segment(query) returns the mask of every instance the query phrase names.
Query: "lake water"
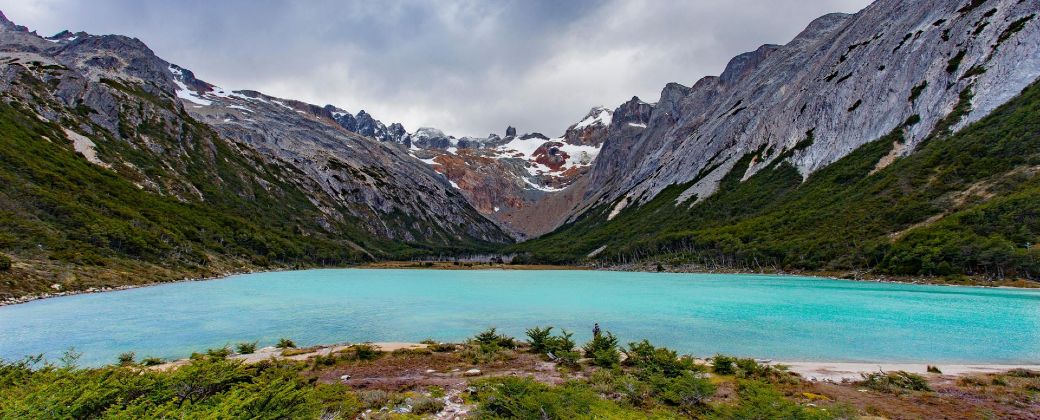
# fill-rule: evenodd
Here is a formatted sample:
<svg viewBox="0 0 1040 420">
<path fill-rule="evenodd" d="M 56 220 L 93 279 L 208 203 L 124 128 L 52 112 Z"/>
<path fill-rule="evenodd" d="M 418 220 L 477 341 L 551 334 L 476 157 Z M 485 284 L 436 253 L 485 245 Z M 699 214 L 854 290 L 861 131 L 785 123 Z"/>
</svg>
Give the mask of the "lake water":
<svg viewBox="0 0 1040 420">
<path fill-rule="evenodd" d="M 70 346 L 83 353 L 81 365 L 113 363 L 118 353 L 134 350 L 139 357 L 181 358 L 193 352 L 256 339 L 263 347 L 287 336 L 302 345 L 365 341 L 460 341 L 491 325 L 518 338 L 530 326 L 552 325 L 573 331 L 581 343 L 589 338 L 594 321 L 626 343 L 644 338 L 698 356 L 720 353 L 793 361 L 1040 363 L 1040 291 L 871 283 L 782 276 L 636 273 L 587 271 L 467 271 L 342 269 L 248 274 L 212 281 L 180 283 L 105 293 L 54 298 L 0 308 L 0 358 L 11 360 L 42 352 L 54 361 Z"/>
</svg>

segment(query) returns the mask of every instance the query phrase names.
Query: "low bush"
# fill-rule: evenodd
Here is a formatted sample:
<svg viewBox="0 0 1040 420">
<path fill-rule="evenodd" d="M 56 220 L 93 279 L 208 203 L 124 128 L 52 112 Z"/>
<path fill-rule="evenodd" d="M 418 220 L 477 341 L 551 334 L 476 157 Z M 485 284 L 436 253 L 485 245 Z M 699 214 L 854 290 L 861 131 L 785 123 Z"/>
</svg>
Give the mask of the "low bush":
<svg viewBox="0 0 1040 420">
<path fill-rule="evenodd" d="M 254 341 L 255 342 L 244 342 L 236 344 L 236 349 L 239 354 L 251 354 L 255 352 L 257 348 L 258 342 Z"/>
<path fill-rule="evenodd" d="M 1040 371 L 1036 371 L 1022 368 L 1016 368 L 1007 372 L 1008 377 L 1009 376 L 1021 378 L 1040 378 Z"/>
<path fill-rule="evenodd" d="M 457 350 L 458 347 L 454 344 L 446 343 L 434 343 L 428 345 L 427 348 L 434 352 L 440 352 L 438 353 L 447 352 L 451 352 Z"/>
<path fill-rule="evenodd" d="M 736 365 L 735 363 L 736 359 L 732 357 L 721 355 L 717 355 L 712 358 L 712 372 L 719 375 L 732 375 L 736 374 Z"/>
<path fill-rule="evenodd" d="M 942 371 L 936 366 L 931 365 L 927 365 L 926 370 L 927 372 L 932 373 L 938 374 L 942 374 Z"/>
<path fill-rule="evenodd" d="M 771 419 L 804 420 L 828 419 L 837 417 L 828 412 L 811 408 L 806 408 L 784 398 L 782 393 L 770 384 L 763 382 L 751 380 L 741 380 L 738 384 L 738 402 L 733 405 L 719 405 L 711 412 L 707 414 L 705 418 L 718 420 L 729 419 Z"/>
<path fill-rule="evenodd" d="M 690 357 L 680 357 L 676 352 L 663 347 L 654 347 L 647 339 L 637 343 L 629 343 L 628 349 L 624 351 L 626 355 L 625 365 L 635 367 L 645 378 L 659 373 L 669 378 L 678 377 L 687 371 L 698 370 L 699 368 Z"/>
<path fill-rule="evenodd" d="M 496 328 L 492 327 L 476 335 L 470 340 L 483 345 L 495 345 L 500 347 L 512 349 L 517 347 L 515 340 L 511 337 L 502 334 L 498 334 Z"/>
<path fill-rule="evenodd" d="M 560 335 L 552 335 L 553 326 L 549 326 L 542 328 L 537 327 L 526 330 L 531 353 L 544 354 L 556 358 L 569 360 L 574 352 L 576 344 L 572 337 L 573 333 L 567 331 L 562 329 Z"/>
<path fill-rule="evenodd" d="M 125 352 L 120 354 L 117 359 L 119 365 L 123 366 L 127 366 L 135 364 L 135 358 L 136 356 L 134 352 L 130 351 L 131 352 Z"/>
<path fill-rule="evenodd" d="M 286 338 L 281 338 L 276 345 L 277 348 L 283 349 L 292 348 L 296 348 L 296 345 L 293 340 Z"/>
<path fill-rule="evenodd" d="M 590 358 L 592 363 L 597 366 L 608 368 L 616 367 L 620 362 L 620 352 L 618 348 L 618 339 L 610 332 L 604 332 L 593 336 L 592 340 L 583 346 L 583 350 L 586 357 Z"/>
<path fill-rule="evenodd" d="M 635 410 L 622 407 L 615 402 L 600 398 L 589 386 L 573 381 L 554 387 L 540 383 L 528 377 L 501 377 L 478 381 L 473 384 L 474 391 L 473 398 L 478 403 L 477 418 L 559 419 L 590 418 L 647 418 L 646 414 Z"/>
<path fill-rule="evenodd" d="M 227 346 L 223 346 L 225 347 L 214 349 L 209 349 L 206 351 L 206 355 L 213 358 L 219 358 L 221 359 L 226 358 L 232 354 L 231 349 Z"/>
<path fill-rule="evenodd" d="M 412 405 L 411 411 L 413 414 L 420 415 L 434 414 L 438 413 L 444 409 L 445 405 L 444 401 L 440 399 L 428 397 L 420 397 L 415 400 Z"/>
<path fill-rule="evenodd" d="M 866 374 L 862 374 L 863 379 L 860 383 L 866 388 L 881 392 L 900 393 L 911 391 L 931 391 L 926 379 L 919 375 L 903 371 L 887 372 L 880 371 L 874 373 Z"/>
<path fill-rule="evenodd" d="M 715 392 L 715 386 L 702 374 L 686 371 L 676 376 L 672 377 L 661 376 L 653 383 L 662 401 L 670 405 L 675 406 L 685 413 L 690 414 L 703 407 Z"/>
<path fill-rule="evenodd" d="M 383 353 L 371 344 L 367 343 L 356 344 L 347 348 L 344 352 L 354 359 L 363 361 L 374 360 L 382 355 Z"/>
<path fill-rule="evenodd" d="M 390 401 L 390 396 L 386 391 L 380 390 L 363 390 L 358 392 L 358 396 L 364 408 L 377 410 L 387 405 Z"/>
<path fill-rule="evenodd" d="M 142 358 L 141 364 L 144 366 L 156 366 L 162 364 L 166 362 L 161 358 L 155 357 L 148 357 L 143 359 Z"/>
<path fill-rule="evenodd" d="M 0 271 L 8 271 L 11 269 L 12 265 L 12 260 L 7 256 L 3 254 L 0 254 Z"/>
</svg>

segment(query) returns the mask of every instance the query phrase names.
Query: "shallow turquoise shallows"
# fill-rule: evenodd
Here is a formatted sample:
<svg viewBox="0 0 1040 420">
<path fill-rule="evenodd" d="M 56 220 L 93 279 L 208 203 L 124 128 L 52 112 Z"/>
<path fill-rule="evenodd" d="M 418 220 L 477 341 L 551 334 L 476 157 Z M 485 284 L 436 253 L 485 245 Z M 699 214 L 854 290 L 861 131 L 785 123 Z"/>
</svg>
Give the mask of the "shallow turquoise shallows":
<svg viewBox="0 0 1040 420">
<path fill-rule="evenodd" d="M 173 284 L 106 293 L 55 298 L 0 308 L 0 357 L 10 360 L 41 352 L 54 361 L 70 346 L 83 353 L 81 365 L 112 363 L 120 352 L 133 351 L 140 357 L 180 358 L 193 352 L 254 339 L 267 346 L 286 336 L 301 345 L 365 341 L 461 340 L 491 325 L 519 338 L 531 326 L 552 325 L 573 331 L 581 343 L 589 338 L 595 321 L 627 342 L 644 338 L 695 355 L 728 354 L 793 361 L 1040 363 L 1040 291 L 869 283 L 794 277 L 739 275 L 633 273 L 589 271 L 464 271 L 343 269 L 268 273 L 235 276 L 219 280 Z"/>
</svg>

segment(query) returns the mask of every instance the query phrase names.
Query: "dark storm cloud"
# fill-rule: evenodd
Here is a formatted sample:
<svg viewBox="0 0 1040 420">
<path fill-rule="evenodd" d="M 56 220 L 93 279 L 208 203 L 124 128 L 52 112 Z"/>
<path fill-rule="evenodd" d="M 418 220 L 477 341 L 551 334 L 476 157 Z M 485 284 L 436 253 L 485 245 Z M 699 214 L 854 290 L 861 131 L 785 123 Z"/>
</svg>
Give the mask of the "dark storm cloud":
<svg viewBox="0 0 1040 420">
<path fill-rule="evenodd" d="M 233 89 L 256 89 L 269 94 L 321 104 L 331 103 L 354 112 L 364 109 L 386 122 L 402 121 L 410 131 L 421 126 L 435 126 L 457 135 L 480 135 L 503 131 L 507 124 L 556 136 L 594 105 L 614 106 L 634 95 L 655 102 L 664 83 L 675 81 L 688 85 L 705 75 L 718 74 L 730 57 L 765 43 L 785 43 L 816 17 L 829 12 L 855 12 L 868 4 L 868 0 L 734 0 L 470 1 L 466 0 L 332 1 L 282 1 L 0 0 L 0 8 L 14 21 L 48 35 L 66 29 L 100 34 L 117 33 L 142 38 L 159 56 L 192 70 L 202 79 Z"/>
</svg>

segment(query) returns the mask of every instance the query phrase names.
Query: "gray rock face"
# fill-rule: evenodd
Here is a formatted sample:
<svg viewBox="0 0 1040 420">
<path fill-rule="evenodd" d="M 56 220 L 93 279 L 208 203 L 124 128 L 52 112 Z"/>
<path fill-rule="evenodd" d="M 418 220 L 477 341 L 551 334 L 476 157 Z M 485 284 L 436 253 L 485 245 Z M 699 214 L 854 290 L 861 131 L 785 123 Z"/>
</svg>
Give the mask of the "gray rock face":
<svg viewBox="0 0 1040 420">
<path fill-rule="evenodd" d="M 120 36 L 61 33 L 46 40 L 0 17 L 0 93 L 15 97 L 34 108 L 45 119 L 49 114 L 55 121 L 84 105 L 94 126 L 68 127 L 103 147 L 113 141 L 127 143 L 118 147 L 139 148 L 157 161 L 148 163 L 162 169 L 162 175 L 134 174 L 141 187 L 186 201 L 206 199 L 196 182 L 180 170 L 183 159 L 211 159 L 218 154 L 191 156 L 200 149 L 186 146 L 203 139 L 185 138 L 184 126 L 204 123 L 235 148 L 237 162 L 257 168 L 278 168 L 278 173 L 292 173 L 284 182 L 298 188 L 323 214 L 321 224 L 360 220 L 363 226 L 354 226 L 381 238 L 431 244 L 456 244 L 475 241 L 508 242 L 511 236 L 495 223 L 479 214 L 445 178 L 398 146 L 409 137 L 400 123 L 387 127 L 363 111 L 355 117 L 338 108 L 272 97 L 253 91 L 227 91 L 196 78 L 192 72 L 162 60 L 138 39 Z M 37 98 L 14 82 L 25 75 L 36 78 L 60 104 Z M 118 154 L 101 155 L 107 165 L 131 172 L 138 171 L 133 163 L 120 161 Z M 181 139 L 185 146 L 155 141 L 155 137 Z M 265 191 L 232 191 L 246 198 Z M 258 185 L 271 184 L 260 179 Z"/>
<path fill-rule="evenodd" d="M 902 126 L 913 115 L 919 115 L 920 122 L 904 129 L 907 145 L 904 155 L 912 152 L 955 107 L 964 91 L 971 89 L 971 112 L 952 128 L 958 129 L 979 119 L 1014 96 L 1040 75 L 1040 1 L 988 0 L 973 8 L 949 0 L 879 0 L 855 15 L 829 14 L 814 21 L 792 41 L 783 46 L 767 45 L 733 59 L 720 77 L 706 77 L 689 88 L 669 83 L 652 109 L 645 128 L 636 133 L 612 129 L 592 170 L 582 209 L 616 201 L 624 195 L 643 203 L 671 184 L 683 184 L 700 177 L 679 199 L 704 198 L 714 193 L 721 178 L 731 170 L 743 171 L 746 178 L 768 165 L 805 138 L 811 129 L 816 140 L 809 146 L 785 157 L 805 176 L 849 154 L 853 150 Z M 745 168 L 733 168 L 741 157 L 760 148 L 768 151 L 766 158 Z"/>
<path fill-rule="evenodd" d="M 611 110 L 601 107 L 595 107 L 579 122 L 569 127 L 564 134 L 564 138 L 567 144 L 601 146 L 607 135 L 607 130 L 610 125 L 613 112 Z"/>
</svg>

